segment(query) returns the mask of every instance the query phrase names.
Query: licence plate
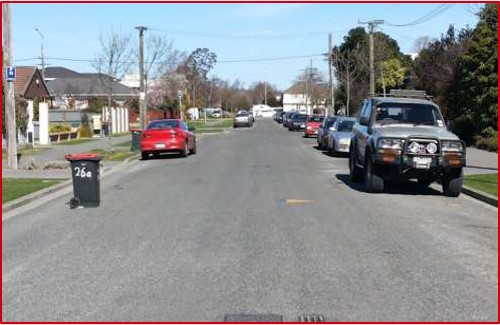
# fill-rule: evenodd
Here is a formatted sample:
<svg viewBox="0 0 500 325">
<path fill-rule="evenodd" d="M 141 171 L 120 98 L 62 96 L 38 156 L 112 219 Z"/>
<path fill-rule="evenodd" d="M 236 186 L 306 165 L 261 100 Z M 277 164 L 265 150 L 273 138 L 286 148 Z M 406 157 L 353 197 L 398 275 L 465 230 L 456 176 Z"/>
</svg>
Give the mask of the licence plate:
<svg viewBox="0 0 500 325">
<path fill-rule="evenodd" d="M 420 169 L 429 169 L 432 161 L 432 158 L 428 157 L 414 157 L 413 160 L 415 168 Z"/>
<path fill-rule="evenodd" d="M 158 149 L 165 149 L 165 144 L 161 143 L 157 143 L 156 145 L 155 143 L 155 148 Z"/>
</svg>

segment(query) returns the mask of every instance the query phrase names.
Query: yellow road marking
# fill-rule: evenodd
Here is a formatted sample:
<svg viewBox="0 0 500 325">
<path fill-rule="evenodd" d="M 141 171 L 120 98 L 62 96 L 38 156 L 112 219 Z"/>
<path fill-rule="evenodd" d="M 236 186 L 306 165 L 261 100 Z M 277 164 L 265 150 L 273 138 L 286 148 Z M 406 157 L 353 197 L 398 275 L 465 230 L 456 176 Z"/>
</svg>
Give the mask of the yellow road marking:
<svg viewBox="0 0 500 325">
<path fill-rule="evenodd" d="M 293 199 L 286 199 L 286 203 L 289 204 L 307 204 L 314 203 L 314 201 L 312 200 Z"/>
</svg>

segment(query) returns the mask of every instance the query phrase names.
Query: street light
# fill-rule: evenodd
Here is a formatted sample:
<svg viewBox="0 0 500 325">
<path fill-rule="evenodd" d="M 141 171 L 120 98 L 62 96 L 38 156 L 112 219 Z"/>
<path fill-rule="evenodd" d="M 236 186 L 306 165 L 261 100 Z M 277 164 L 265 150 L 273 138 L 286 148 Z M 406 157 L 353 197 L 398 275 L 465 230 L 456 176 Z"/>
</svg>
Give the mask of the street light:
<svg viewBox="0 0 500 325">
<path fill-rule="evenodd" d="M 40 30 L 38 29 L 40 28 L 35 28 L 35 31 L 38 33 L 42 40 L 41 43 L 41 52 L 42 70 L 42 79 L 45 80 L 45 56 L 43 44 L 44 36 Z"/>
</svg>

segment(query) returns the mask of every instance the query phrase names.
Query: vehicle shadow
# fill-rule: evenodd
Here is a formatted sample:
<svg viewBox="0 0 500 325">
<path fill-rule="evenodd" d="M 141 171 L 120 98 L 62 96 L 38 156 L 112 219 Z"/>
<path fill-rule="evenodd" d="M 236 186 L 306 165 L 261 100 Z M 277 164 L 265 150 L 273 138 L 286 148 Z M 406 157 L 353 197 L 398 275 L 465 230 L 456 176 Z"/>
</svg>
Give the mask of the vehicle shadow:
<svg viewBox="0 0 500 325">
<path fill-rule="evenodd" d="M 328 151 L 323 151 L 322 154 L 328 156 L 328 157 L 341 158 L 349 158 L 349 154 L 347 153 L 338 153 L 332 154 L 334 153 L 328 153 Z"/>
<path fill-rule="evenodd" d="M 412 195 L 438 196 L 442 196 L 442 193 L 430 187 L 421 185 L 413 181 L 403 181 L 401 182 L 387 182 L 383 193 L 389 194 Z M 358 183 L 352 182 L 350 179 L 350 175 L 346 174 L 336 174 L 335 177 L 349 187 L 354 190 L 361 192 L 367 193 L 362 182 Z"/>
<path fill-rule="evenodd" d="M 164 160 L 175 159 L 179 159 L 184 158 L 178 153 L 163 153 L 161 154 L 148 156 L 150 157 L 146 159 L 140 158 L 140 160 Z"/>
</svg>

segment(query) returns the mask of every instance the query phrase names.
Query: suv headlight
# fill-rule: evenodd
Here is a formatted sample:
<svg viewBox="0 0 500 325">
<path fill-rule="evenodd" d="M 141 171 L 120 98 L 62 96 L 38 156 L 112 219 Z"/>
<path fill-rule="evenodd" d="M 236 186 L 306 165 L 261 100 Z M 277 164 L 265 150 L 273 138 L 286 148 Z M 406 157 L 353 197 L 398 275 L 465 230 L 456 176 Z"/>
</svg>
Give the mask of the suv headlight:
<svg viewBox="0 0 500 325">
<path fill-rule="evenodd" d="M 383 138 L 378 141 L 378 149 L 390 149 L 401 150 L 403 146 L 404 142 L 404 140 L 402 139 L 397 139 Z"/>
<path fill-rule="evenodd" d="M 442 151 L 445 152 L 462 152 L 464 151 L 464 147 L 462 143 L 458 141 L 442 141 L 441 146 Z"/>
</svg>

